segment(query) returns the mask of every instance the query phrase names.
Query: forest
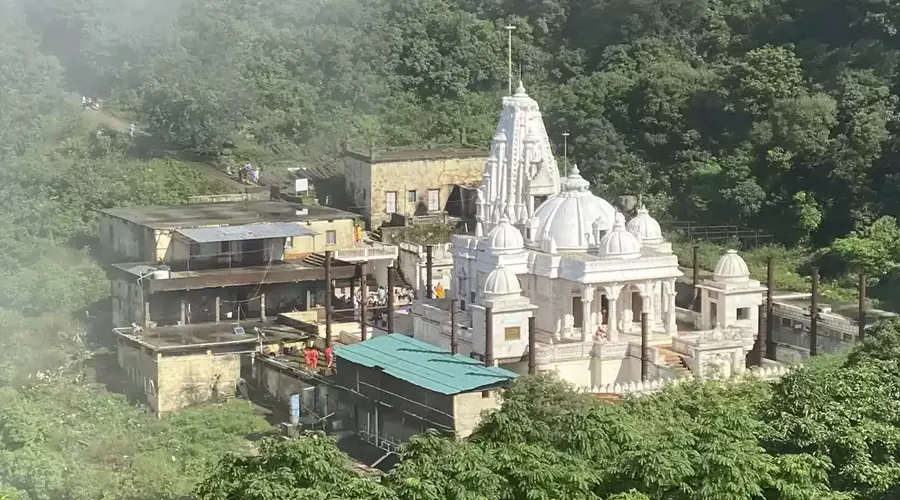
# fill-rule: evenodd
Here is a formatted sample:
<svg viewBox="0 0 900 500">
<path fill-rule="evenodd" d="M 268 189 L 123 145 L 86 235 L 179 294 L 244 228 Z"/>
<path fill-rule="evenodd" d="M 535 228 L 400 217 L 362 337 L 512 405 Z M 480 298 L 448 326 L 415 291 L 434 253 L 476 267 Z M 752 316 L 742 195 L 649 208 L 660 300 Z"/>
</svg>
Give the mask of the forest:
<svg viewBox="0 0 900 500">
<path fill-rule="evenodd" d="M 900 196 L 898 86 L 900 4 L 880 0 L 219 0 L 0 0 L 0 192 L 7 206 L 0 217 L 0 497 L 57 500 L 176 498 L 193 491 L 199 499 L 276 498 L 438 498 L 795 499 L 889 499 L 898 496 L 900 429 L 897 419 L 898 323 L 888 323 L 850 355 L 821 359 L 772 386 L 756 383 L 692 385 L 616 406 L 596 403 L 545 380 L 523 380 L 471 441 L 455 443 L 425 435 L 409 447 L 400 466 L 380 482 L 356 477 L 328 439 L 312 437 L 288 443 L 246 440 L 272 431 L 260 414 L 243 404 L 199 408 L 162 421 L 152 420 L 117 387 L 108 341 L 109 284 L 93 250 L 95 209 L 125 205 L 184 203 L 193 195 L 221 192 L 225 187 L 191 167 L 190 157 L 225 153 L 274 168 L 293 166 L 339 167 L 342 145 L 383 147 L 458 145 L 484 147 L 491 137 L 507 82 L 505 25 L 513 25 L 514 69 L 538 102 L 560 157 L 563 132 L 570 132 L 568 153 L 601 196 L 640 195 L 662 223 L 731 224 L 770 234 L 777 245 L 756 250 L 779 255 L 779 282 L 796 289 L 807 286 L 809 266 L 817 264 L 837 297 L 864 271 L 874 297 L 895 306 L 900 260 Z M 103 98 L 105 108 L 153 138 L 150 145 L 97 123 L 78 103 L 80 95 Z M 706 267 L 720 249 L 704 249 Z"/>
</svg>

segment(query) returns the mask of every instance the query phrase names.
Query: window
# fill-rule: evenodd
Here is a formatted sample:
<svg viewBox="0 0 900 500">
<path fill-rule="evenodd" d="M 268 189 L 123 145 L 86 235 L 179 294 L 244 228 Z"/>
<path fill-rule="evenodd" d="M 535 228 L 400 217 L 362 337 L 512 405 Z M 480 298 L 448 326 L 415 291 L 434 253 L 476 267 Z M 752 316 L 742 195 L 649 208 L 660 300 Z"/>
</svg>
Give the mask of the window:
<svg viewBox="0 0 900 500">
<path fill-rule="evenodd" d="M 285 237 L 284 249 L 292 249 L 293 247 L 293 237 Z"/>
<path fill-rule="evenodd" d="M 409 191 L 408 192 L 408 202 L 416 202 L 417 200 L 417 193 L 415 190 L 411 190 Z"/>
<path fill-rule="evenodd" d="M 736 312 L 737 320 L 749 320 L 750 318 L 750 308 L 738 308 Z"/>
<path fill-rule="evenodd" d="M 335 245 L 336 243 L 336 231 L 334 230 L 327 230 L 326 233 L 326 244 L 329 245 Z"/>
<path fill-rule="evenodd" d="M 520 333 L 521 335 L 520 327 L 506 327 L 504 331 L 504 335 L 505 341 L 516 341 L 520 340 Z"/>
<path fill-rule="evenodd" d="M 396 213 L 397 209 L 397 192 L 387 192 L 385 200 L 385 211 L 389 214 Z"/>
<path fill-rule="evenodd" d="M 781 321 L 781 325 L 785 327 L 792 327 L 793 325 L 793 323 L 791 319 L 789 318 L 782 318 Z"/>
<path fill-rule="evenodd" d="M 428 211 L 436 211 L 440 210 L 440 189 L 432 189 L 428 191 Z"/>
</svg>

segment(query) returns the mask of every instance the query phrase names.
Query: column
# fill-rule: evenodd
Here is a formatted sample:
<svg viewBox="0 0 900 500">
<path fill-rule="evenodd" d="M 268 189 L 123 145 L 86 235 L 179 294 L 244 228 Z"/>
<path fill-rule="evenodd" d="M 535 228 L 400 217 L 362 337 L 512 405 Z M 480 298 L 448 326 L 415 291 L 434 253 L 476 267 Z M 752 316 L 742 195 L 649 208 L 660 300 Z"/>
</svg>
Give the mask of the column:
<svg viewBox="0 0 900 500">
<path fill-rule="evenodd" d="M 622 287 L 615 284 L 604 287 L 608 302 L 608 318 L 607 337 L 609 341 L 618 341 L 618 337 L 619 327 L 618 323 L 619 319 L 618 309 L 619 305 L 618 300 Z"/>
<path fill-rule="evenodd" d="M 181 325 L 183 326 L 187 324 L 187 308 L 185 300 L 182 299 L 180 303 L 180 317 Z"/>
<path fill-rule="evenodd" d="M 651 314 L 650 320 L 651 328 L 659 326 L 662 326 L 661 305 L 661 282 L 653 282 L 648 285 L 648 290 L 651 300 L 651 304 L 647 306 L 650 310 Z"/>
<path fill-rule="evenodd" d="M 673 336 L 677 336 L 678 332 L 677 327 L 676 297 L 677 293 L 675 286 L 675 280 L 672 280 L 664 284 L 664 288 L 667 289 L 667 302 L 666 333 Z"/>
<path fill-rule="evenodd" d="M 652 326 L 652 314 L 654 309 L 653 302 L 653 282 L 649 282 L 639 286 L 639 291 L 642 301 L 641 313 L 648 313 L 649 316 L 648 321 Z M 652 337 L 652 330 L 649 335 Z"/>
<path fill-rule="evenodd" d="M 221 297 L 217 295 L 215 299 L 215 324 L 219 324 L 221 320 Z"/>
<path fill-rule="evenodd" d="M 592 310 L 591 305 L 593 301 L 595 288 L 589 284 L 582 287 L 582 308 L 583 322 L 581 339 L 583 343 L 592 336 L 595 329 L 594 322 L 592 316 Z"/>
<path fill-rule="evenodd" d="M 265 322 L 267 318 L 266 311 L 266 298 L 265 294 L 261 294 L 260 297 L 260 317 L 261 321 Z"/>
</svg>

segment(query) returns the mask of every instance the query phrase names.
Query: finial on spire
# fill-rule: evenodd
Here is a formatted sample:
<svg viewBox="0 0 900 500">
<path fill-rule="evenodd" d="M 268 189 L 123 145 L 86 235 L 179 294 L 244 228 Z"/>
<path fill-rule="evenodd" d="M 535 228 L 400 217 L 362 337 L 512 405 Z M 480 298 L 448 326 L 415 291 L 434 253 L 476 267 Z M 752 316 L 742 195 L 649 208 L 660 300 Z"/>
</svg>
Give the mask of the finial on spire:
<svg viewBox="0 0 900 500">
<path fill-rule="evenodd" d="M 575 177 L 580 176 L 580 172 L 578 168 L 576 163 L 573 163 L 572 170 L 569 176 L 571 177 Z"/>
<path fill-rule="evenodd" d="M 521 79 L 518 81 L 518 85 L 515 92 L 515 95 L 524 95 L 526 94 L 526 90 L 524 87 L 522 80 Z"/>
<path fill-rule="evenodd" d="M 504 28 L 508 31 L 508 45 L 507 49 L 508 61 L 508 94 L 512 96 L 512 80 L 513 76 L 512 67 L 512 51 L 511 47 L 512 43 L 512 31 L 517 28 L 512 25 L 508 25 Z"/>
<path fill-rule="evenodd" d="M 616 229 L 620 229 L 625 227 L 625 217 L 622 213 L 617 211 L 615 215 L 615 219 L 614 226 Z"/>
</svg>

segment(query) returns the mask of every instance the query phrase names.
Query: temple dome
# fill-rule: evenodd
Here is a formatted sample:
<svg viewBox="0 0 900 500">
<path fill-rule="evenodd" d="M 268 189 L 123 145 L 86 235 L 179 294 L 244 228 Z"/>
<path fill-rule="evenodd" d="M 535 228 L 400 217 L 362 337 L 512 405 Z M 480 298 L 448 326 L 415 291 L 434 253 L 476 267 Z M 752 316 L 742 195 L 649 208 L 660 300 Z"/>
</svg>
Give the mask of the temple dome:
<svg viewBox="0 0 900 500">
<path fill-rule="evenodd" d="M 750 273 L 746 263 L 736 250 L 730 249 L 719 260 L 714 271 L 714 280 L 718 282 L 737 282 L 750 280 Z"/>
<path fill-rule="evenodd" d="M 508 217 L 502 216 L 498 225 L 487 235 L 486 248 L 496 251 L 507 251 L 520 250 L 524 248 L 524 239 L 522 233 L 510 223 Z"/>
<path fill-rule="evenodd" d="M 632 234 L 638 237 L 643 243 L 652 244 L 656 244 L 664 242 L 660 224 L 650 215 L 648 210 L 642 205 L 638 210 L 636 215 L 627 225 L 627 230 Z"/>
<path fill-rule="evenodd" d="M 615 222 L 612 228 L 600 241 L 598 245 L 598 255 L 602 257 L 626 259 L 640 257 L 641 253 L 641 240 L 626 229 L 624 215 L 619 212 L 615 212 Z"/>
<path fill-rule="evenodd" d="M 520 294 L 522 290 L 517 276 L 511 271 L 504 267 L 499 267 L 490 273 L 485 281 L 484 294 L 490 296 L 511 295 Z"/>
<path fill-rule="evenodd" d="M 591 243 L 594 232 L 594 224 L 598 219 L 605 222 L 601 230 L 609 230 L 615 217 L 616 210 L 609 202 L 592 194 L 589 190 L 590 185 L 580 174 L 577 166 L 573 165 L 571 172 L 565 180 L 562 192 L 540 205 L 535 212 L 537 223 L 537 231 L 531 238 L 540 243 L 541 250 L 548 251 L 551 239 L 555 241 L 558 250 L 586 250 Z"/>
</svg>

